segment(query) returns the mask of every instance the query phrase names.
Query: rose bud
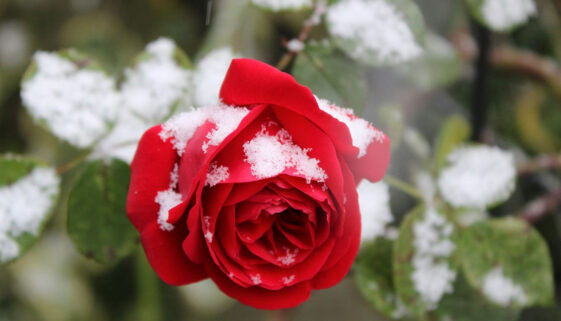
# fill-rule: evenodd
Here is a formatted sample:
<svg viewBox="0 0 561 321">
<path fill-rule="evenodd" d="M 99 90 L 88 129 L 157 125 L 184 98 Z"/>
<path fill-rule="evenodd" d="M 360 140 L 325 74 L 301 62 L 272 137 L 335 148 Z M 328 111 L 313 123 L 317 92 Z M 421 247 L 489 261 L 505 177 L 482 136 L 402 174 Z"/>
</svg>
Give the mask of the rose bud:
<svg viewBox="0 0 561 321">
<path fill-rule="evenodd" d="M 141 241 L 150 264 L 162 280 L 172 285 L 184 285 L 210 277 L 223 292 L 245 304 L 261 309 L 277 309 L 294 307 L 306 300 L 312 290 L 330 287 L 341 281 L 350 268 L 359 248 L 361 223 L 356 186 L 361 179 L 380 181 L 387 169 L 390 157 L 390 139 L 366 121 L 353 115 L 351 110 L 343 109 L 316 98 L 308 88 L 300 85 L 289 75 L 261 62 L 249 59 L 234 59 L 231 64 L 220 91 L 221 104 L 176 115 L 164 124 L 153 127 L 143 135 L 131 166 L 132 173 L 127 202 L 128 216 L 141 235 Z"/>
</svg>

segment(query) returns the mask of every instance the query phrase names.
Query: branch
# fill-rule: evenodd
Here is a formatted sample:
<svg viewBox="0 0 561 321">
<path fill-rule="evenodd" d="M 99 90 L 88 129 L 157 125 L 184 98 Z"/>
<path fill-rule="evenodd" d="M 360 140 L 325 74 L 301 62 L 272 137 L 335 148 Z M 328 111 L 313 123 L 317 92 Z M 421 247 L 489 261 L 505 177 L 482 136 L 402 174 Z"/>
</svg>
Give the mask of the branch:
<svg viewBox="0 0 561 321">
<path fill-rule="evenodd" d="M 471 139 L 474 141 L 483 142 L 483 134 L 486 122 L 488 105 L 487 92 L 487 84 L 488 80 L 491 40 L 491 35 L 488 29 L 476 22 L 473 22 L 472 25 L 477 38 L 477 45 L 479 49 L 475 63 L 476 71 L 475 78 L 472 89 L 470 111 L 471 109 L 472 135 Z"/>
<path fill-rule="evenodd" d="M 544 169 L 561 169 L 561 154 L 553 154 L 551 155 L 544 155 L 528 161 L 524 163 L 519 164 L 517 170 L 519 175 L 524 175 L 529 174 L 536 171 Z"/>
<path fill-rule="evenodd" d="M 300 33 L 297 38 L 291 41 L 297 41 L 297 43 L 304 44 L 313 28 L 321 22 L 321 16 L 325 13 L 327 6 L 327 0 L 317 0 L 314 6 L 314 10 L 312 14 L 306 21 Z M 291 46 L 285 44 L 288 50 L 281 58 L 278 63 L 276 67 L 280 70 L 286 69 L 292 60 L 301 50 L 300 46 Z"/>
<path fill-rule="evenodd" d="M 541 219 L 561 205 L 561 187 L 551 193 L 541 197 L 535 200 L 530 203 L 520 211 L 516 216 L 520 218 L 531 224 L 535 223 Z"/>
</svg>

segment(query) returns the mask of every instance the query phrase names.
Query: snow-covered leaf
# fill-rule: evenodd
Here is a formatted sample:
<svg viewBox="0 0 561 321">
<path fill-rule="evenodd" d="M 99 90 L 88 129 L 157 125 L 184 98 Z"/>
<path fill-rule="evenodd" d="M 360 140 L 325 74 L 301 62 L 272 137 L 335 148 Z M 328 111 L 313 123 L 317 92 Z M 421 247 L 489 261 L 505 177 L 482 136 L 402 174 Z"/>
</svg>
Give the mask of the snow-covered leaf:
<svg viewBox="0 0 561 321">
<path fill-rule="evenodd" d="M 59 192 L 59 186 L 60 180 L 54 169 L 33 160 L 10 155 L 0 156 L 0 263 L 6 263 L 16 258 L 25 252 L 36 240 L 40 234 L 56 202 Z"/>
<path fill-rule="evenodd" d="M 395 65 L 419 57 L 422 53 L 422 47 L 425 29 L 423 17 L 419 9 L 413 1 L 409 0 L 339 0 L 328 7 L 326 19 L 329 32 L 341 49 L 351 57 L 367 64 L 376 66 L 383 65 Z"/>
<path fill-rule="evenodd" d="M 21 94 L 23 102 L 33 119 L 44 126 L 56 136 L 79 148 L 87 148 L 108 131 L 111 124 L 117 116 L 119 101 L 114 79 L 106 74 L 95 61 L 74 50 L 67 50 L 53 53 L 39 51 L 35 53 L 33 61 L 24 77 Z"/>
<path fill-rule="evenodd" d="M 359 204 L 361 216 L 361 242 L 365 242 L 376 239 L 378 237 L 384 235 L 387 225 L 393 221 L 393 216 L 391 212 L 389 201 L 390 201 L 389 187 L 386 183 L 382 182 L 373 183 L 365 179 L 360 182 L 357 188 L 359 199 Z"/>
<path fill-rule="evenodd" d="M 194 94 L 194 104 L 200 107 L 217 105 L 219 102 L 219 92 L 229 66 L 232 60 L 237 57 L 231 48 L 227 47 L 223 47 L 212 51 L 206 55 L 197 63 L 193 77 L 194 82 L 193 83 L 195 89 Z"/>
<path fill-rule="evenodd" d="M 138 234 L 126 216 L 126 200 L 130 176 L 130 169 L 128 165 L 120 160 L 115 159 L 108 163 L 98 160 L 87 163 L 82 173 L 70 193 L 68 203 L 68 219 L 67 223 L 68 233 L 76 246 L 82 254 L 101 263 L 111 264 L 128 255 L 137 247 Z"/>
<path fill-rule="evenodd" d="M 432 32 L 428 32 L 426 37 L 424 50 L 422 54 L 417 58 L 408 63 L 400 65 L 399 70 L 417 85 L 424 89 L 431 89 L 443 87 L 451 84 L 456 81 L 461 77 L 463 68 L 463 63 L 458 53 L 451 43 L 442 37 Z"/>
<path fill-rule="evenodd" d="M 273 11 L 299 10 L 312 7 L 312 0 L 250 0 L 251 3 L 261 8 Z"/>
<path fill-rule="evenodd" d="M 384 238 L 378 238 L 361 249 L 354 264 L 355 282 L 359 290 L 365 299 L 379 312 L 393 319 L 399 319 L 409 315 L 409 311 L 405 307 L 395 292 L 393 278 L 392 257 L 394 241 Z"/>
<path fill-rule="evenodd" d="M 444 122 L 436 139 L 435 146 L 435 156 L 436 169 L 439 170 L 445 165 L 448 155 L 459 145 L 467 141 L 471 134 L 471 126 L 464 117 L 456 113 L 455 115 L 449 116 Z"/>
<path fill-rule="evenodd" d="M 553 278 L 551 261 L 546 243 L 536 231 L 524 221 L 513 218 L 505 218 L 491 220 L 475 224 L 464 231 L 462 238 L 462 266 L 468 281 L 482 293 L 488 301 L 498 306 L 521 307 L 550 304 L 553 300 Z"/>
<path fill-rule="evenodd" d="M 523 24 L 527 23 L 529 19 L 537 13 L 537 8 L 534 0 L 466 0 L 471 13 L 479 21 L 491 29 L 499 32 L 504 31 L 508 31 Z"/>
<path fill-rule="evenodd" d="M 400 227 L 399 234 L 394 247 L 393 263 L 395 286 L 396 291 L 407 308 L 419 316 L 438 307 L 439 302 L 449 294 L 454 292 L 453 286 L 457 276 L 457 231 L 444 214 L 431 207 L 427 208 L 421 207 L 408 214 Z"/>
<path fill-rule="evenodd" d="M 462 207 L 480 209 L 499 204 L 507 199 L 513 191 L 515 186 L 516 172 L 514 157 L 511 153 L 492 146 L 478 145 L 458 147 L 448 155 L 448 166 L 443 169 L 438 180 L 438 187 L 443 198 L 454 207 Z"/>
<path fill-rule="evenodd" d="M 298 82 L 310 88 L 313 93 L 332 102 L 337 105 L 352 108 L 358 112 L 362 111 L 365 107 L 367 95 L 367 80 L 365 70 L 356 63 L 348 58 L 340 52 L 329 46 L 321 44 L 313 44 L 307 46 L 304 51 L 297 56 L 292 72 L 293 75 Z"/>
</svg>

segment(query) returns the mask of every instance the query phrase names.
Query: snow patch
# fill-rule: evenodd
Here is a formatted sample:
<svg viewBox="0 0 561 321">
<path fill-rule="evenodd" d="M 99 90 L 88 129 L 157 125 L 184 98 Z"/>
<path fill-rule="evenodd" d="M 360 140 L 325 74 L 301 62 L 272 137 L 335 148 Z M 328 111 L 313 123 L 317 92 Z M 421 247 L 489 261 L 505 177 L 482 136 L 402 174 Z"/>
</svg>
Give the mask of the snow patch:
<svg viewBox="0 0 561 321">
<path fill-rule="evenodd" d="M 419 56 L 422 51 L 404 17 L 394 6 L 387 1 L 381 0 L 349 0 L 338 2 L 328 7 L 327 14 L 328 29 L 331 34 L 342 39 L 356 43 L 351 53 L 354 58 L 365 59 L 373 55 L 381 62 L 398 63 L 410 60 Z"/>
<path fill-rule="evenodd" d="M 415 222 L 413 227 L 415 252 L 412 260 L 414 269 L 411 277 L 416 290 L 427 305 L 427 309 L 432 310 L 436 308 L 438 303 L 445 293 L 453 293 L 453 283 L 456 278 L 456 271 L 452 270 L 446 260 L 452 253 L 455 249 L 455 244 L 449 239 L 453 232 L 453 226 L 441 215 L 434 208 L 428 208 L 425 212 L 422 220 Z"/>
<path fill-rule="evenodd" d="M 456 207 L 468 207 L 482 209 L 499 202 L 506 200 L 514 190 L 516 174 L 515 162 L 512 153 L 504 151 L 496 147 L 486 146 L 473 146 L 471 147 L 461 147 L 454 150 L 448 157 L 449 166 L 442 170 L 438 182 L 438 186 L 444 199 Z"/>
<path fill-rule="evenodd" d="M 295 278 L 295 275 L 293 274 L 287 277 L 282 277 L 282 280 L 283 284 L 288 286 L 289 285 L 293 282 L 294 282 Z"/>
<path fill-rule="evenodd" d="M 254 285 L 258 285 L 262 283 L 261 277 L 262 276 L 258 273 L 254 275 L 250 275 L 250 277 Z"/>
<path fill-rule="evenodd" d="M 207 152 L 209 146 L 217 146 L 231 133 L 237 128 L 242 120 L 249 112 L 248 108 L 238 107 L 231 107 L 224 105 L 222 105 L 217 108 L 210 109 L 208 115 L 209 119 L 208 120 L 214 123 L 216 127 L 205 136 L 209 140 L 203 143 L 202 148 L 205 153 Z"/>
<path fill-rule="evenodd" d="M 534 0 L 485 0 L 482 5 L 481 10 L 484 19 L 490 27 L 497 31 L 504 31 L 527 22 L 531 17 L 537 13 L 537 9 Z"/>
<path fill-rule="evenodd" d="M 305 46 L 303 42 L 297 39 L 291 39 L 286 45 L 287 49 L 292 52 L 299 52 L 303 50 Z"/>
<path fill-rule="evenodd" d="M 80 148 L 88 147 L 108 131 L 111 123 L 116 119 L 119 103 L 119 99 L 115 86 L 115 81 L 100 70 L 82 69 L 70 60 L 62 57 L 57 53 L 51 53 L 39 51 L 34 54 L 34 62 L 37 68 L 34 75 L 22 84 L 21 96 L 24 104 L 35 121 L 46 125 L 54 135 Z"/>
<path fill-rule="evenodd" d="M 393 221 L 393 216 L 389 204 L 389 189 L 387 184 L 383 182 L 373 183 L 363 179 L 357 188 L 359 199 L 359 204 L 361 216 L 361 242 L 365 242 L 376 238 L 385 234 L 386 226 Z"/>
<path fill-rule="evenodd" d="M 158 212 L 158 223 L 161 229 L 165 231 L 171 231 L 175 228 L 173 225 L 167 222 L 169 215 L 169 211 L 173 208 L 178 205 L 182 202 L 182 197 L 180 193 L 175 192 L 178 182 L 178 166 L 176 163 L 170 175 L 170 185 L 168 190 L 158 192 L 154 201 L 161 206 Z"/>
<path fill-rule="evenodd" d="M 295 262 L 296 255 L 298 254 L 299 250 L 300 249 L 296 248 L 293 250 L 291 250 L 287 248 L 285 248 L 286 254 L 277 258 L 277 262 L 278 261 L 283 265 L 288 266 Z"/>
<path fill-rule="evenodd" d="M 312 4 L 312 0 L 251 0 L 251 2 L 257 5 L 262 7 L 271 9 L 275 11 L 286 10 L 293 10 L 310 7 Z"/>
<path fill-rule="evenodd" d="M 294 168 L 298 174 L 303 175 L 308 182 L 314 181 L 323 182 L 327 179 L 327 175 L 323 169 L 319 166 L 320 161 L 307 155 L 310 149 L 303 149 L 293 143 L 291 135 L 285 129 L 281 129 L 274 135 L 269 135 L 266 131 L 265 125 L 262 129 L 251 141 L 246 142 L 243 146 L 245 157 L 245 161 L 251 165 L 251 169 L 252 175 L 260 179 L 272 177 L 279 175 L 287 168 Z"/>
<path fill-rule="evenodd" d="M 353 111 L 350 109 L 341 108 L 330 103 L 329 101 L 315 97 L 320 109 L 346 125 L 349 129 L 352 139 L 352 145 L 360 149 L 357 158 L 360 158 L 366 155 L 368 147 L 372 142 L 380 143 L 384 143 L 385 134 L 381 131 L 375 128 L 365 120 L 354 116 Z"/>
<path fill-rule="evenodd" d="M 236 56 L 230 47 L 224 47 L 213 51 L 208 54 L 199 61 L 195 70 L 193 79 L 195 88 L 194 95 L 194 102 L 196 106 L 209 106 L 218 104 L 220 102 L 219 97 L 219 93 L 221 86 L 231 62 Z"/>
<path fill-rule="evenodd" d="M 28 174 L 14 183 L 0 188 L 0 232 L 0 262 L 5 262 L 15 258 L 19 255 L 20 249 L 16 239 L 23 234 L 37 235 L 55 201 L 55 197 L 58 195 L 60 180 L 53 168 L 37 167 Z"/>
<path fill-rule="evenodd" d="M 206 186 L 212 187 L 221 182 L 225 181 L 229 176 L 229 171 L 228 167 L 221 165 L 217 165 L 219 164 L 215 161 L 210 164 L 209 169 L 206 176 L 205 185 Z"/>
<path fill-rule="evenodd" d="M 486 274 L 483 280 L 483 288 L 482 288 L 484 295 L 494 302 L 500 305 L 505 306 L 515 303 L 515 304 L 524 305 L 527 301 L 527 297 L 522 287 L 516 284 L 509 278 L 504 275 L 502 267 L 496 267 Z"/>
</svg>

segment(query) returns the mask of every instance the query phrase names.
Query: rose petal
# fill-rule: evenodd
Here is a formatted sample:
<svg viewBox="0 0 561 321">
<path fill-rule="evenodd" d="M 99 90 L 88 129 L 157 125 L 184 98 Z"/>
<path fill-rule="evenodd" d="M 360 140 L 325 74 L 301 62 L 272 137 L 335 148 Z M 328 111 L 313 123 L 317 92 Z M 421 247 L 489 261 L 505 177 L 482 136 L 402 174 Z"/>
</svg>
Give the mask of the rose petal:
<svg viewBox="0 0 561 321">
<path fill-rule="evenodd" d="M 375 140 L 368 146 L 366 154 L 362 157 L 357 159 L 356 158 L 346 159 L 354 175 L 356 182 L 359 182 L 362 178 L 366 178 L 371 181 L 374 182 L 381 180 L 385 174 L 389 166 L 391 153 L 390 152 L 390 139 L 384 134 L 381 142 Z"/>
</svg>

